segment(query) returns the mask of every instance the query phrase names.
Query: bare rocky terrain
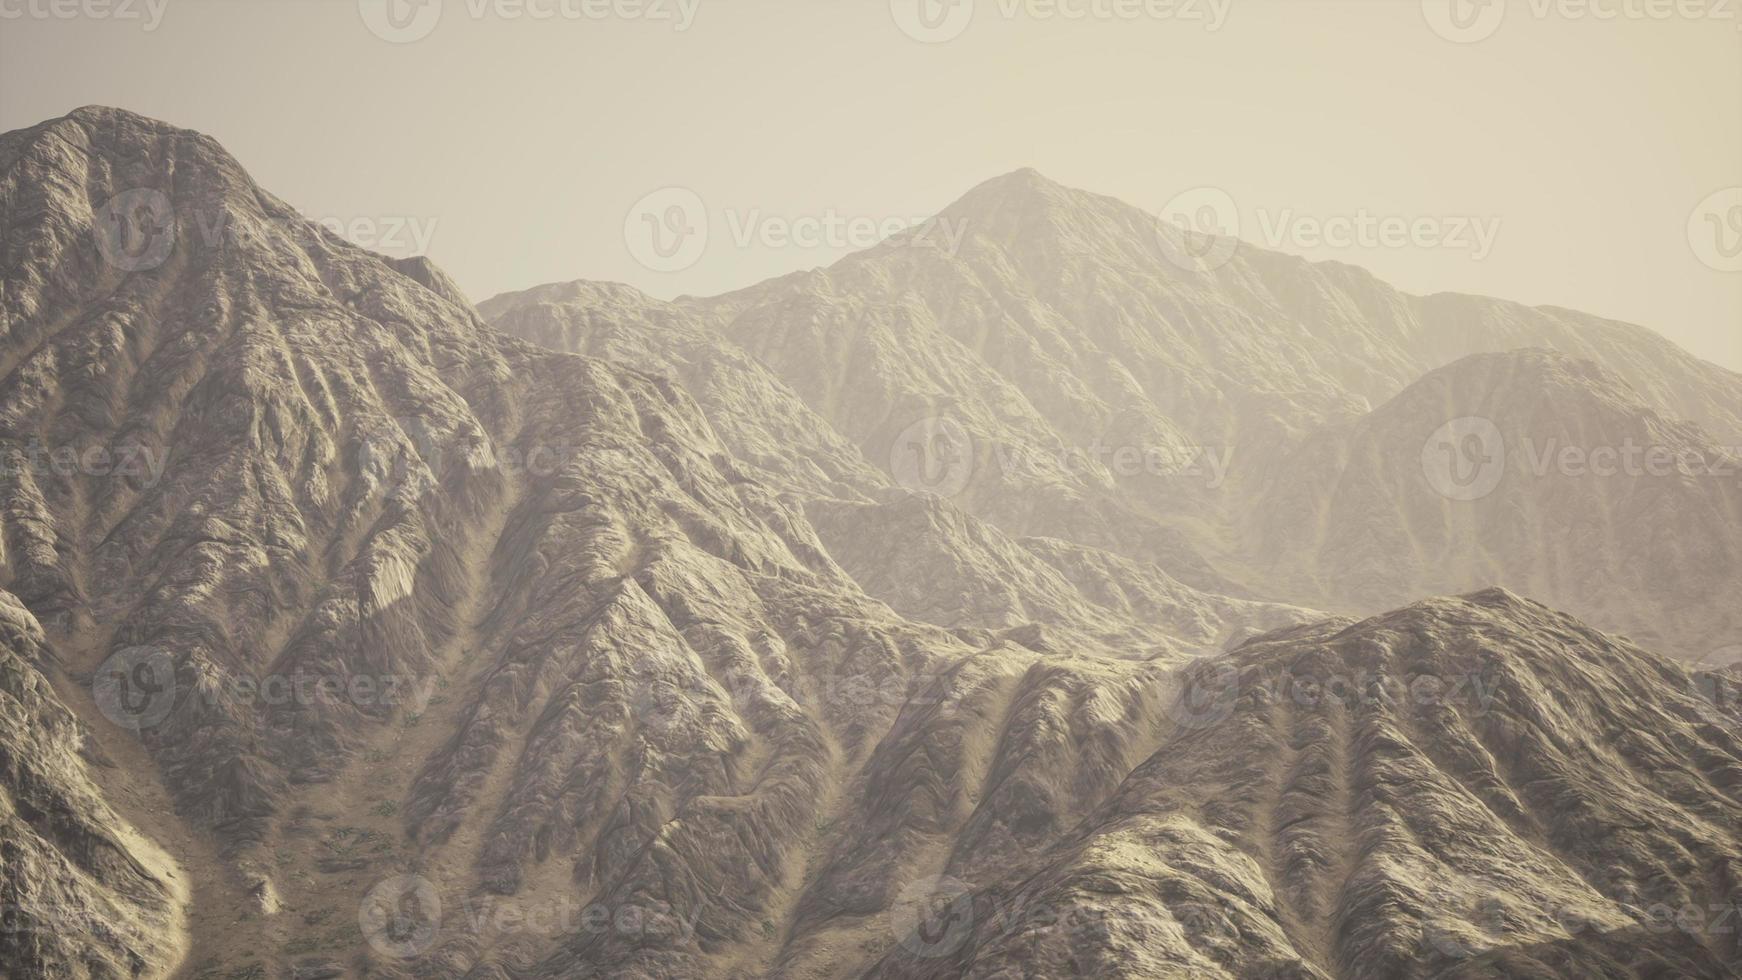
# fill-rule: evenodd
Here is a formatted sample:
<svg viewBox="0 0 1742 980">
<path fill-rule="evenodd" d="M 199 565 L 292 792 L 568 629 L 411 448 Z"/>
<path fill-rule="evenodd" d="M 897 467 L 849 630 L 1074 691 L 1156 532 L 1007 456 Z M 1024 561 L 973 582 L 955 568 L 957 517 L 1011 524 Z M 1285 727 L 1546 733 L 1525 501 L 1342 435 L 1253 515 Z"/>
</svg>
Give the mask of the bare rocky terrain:
<svg viewBox="0 0 1742 980">
<path fill-rule="evenodd" d="M 1422 595 L 1461 592 L 1497 581 L 1629 636 L 1655 650 L 1694 659 L 1732 643 L 1742 629 L 1736 597 L 1742 594 L 1742 457 L 1714 443 L 1702 427 L 1653 410 L 1618 376 L 1595 362 L 1538 350 L 1471 356 L 1431 373 L 1359 421 L 1326 429 L 1294 452 L 1260 496 L 1247 525 L 1246 554 L 1286 593 L 1335 607 L 1388 608 Z M 1461 430 L 1445 431 L 1448 419 L 1474 419 Z"/>
<path fill-rule="evenodd" d="M 1707 452 L 1742 433 L 1739 379 L 1629 325 L 1483 300 L 1403 297 L 1359 272 L 1245 250 L 1210 274 L 1181 271 L 1148 215 L 1020 172 L 979 187 L 948 213 L 971 230 L 956 256 L 902 242 L 722 298 L 658 302 L 621 286 L 573 282 L 472 305 L 433 263 L 386 259 L 332 236 L 265 191 L 212 139 L 118 110 L 90 107 L 0 140 L 0 857 L 0 973 L 21 978 L 1121 976 L 1735 976 L 1742 968 L 1742 739 L 1735 673 L 1698 659 L 1734 631 L 1737 485 L 1710 478 L 1530 479 L 1515 467 L 1484 497 L 1450 500 L 1422 460 L 1441 407 L 1486 409 L 1503 438 L 1636 439 Z M 1131 474 L 1071 456 L 1096 444 L 1162 450 L 1169 465 Z M 1202 451 L 1232 447 L 1227 471 L 1205 471 Z"/>
<path fill-rule="evenodd" d="M 624 286 L 580 282 L 546 286 L 485 301 L 479 309 L 499 329 L 555 349 L 594 353 L 679 377 L 701 400 L 750 354 L 757 388 L 770 370 L 808 407 L 904 485 L 933 492 L 1012 536 L 1061 539 L 1159 565 L 1188 586 L 1369 616 L 1419 597 L 1503 584 L 1690 660 L 1738 640 L 1732 613 L 1742 558 L 1736 539 L 1742 467 L 1742 376 L 1694 358 L 1645 328 L 1566 311 L 1461 295 L 1407 296 L 1347 264 L 1312 263 L 1238 242 L 1220 264 L 1188 269 L 1180 230 L 1120 201 L 1063 187 L 1027 169 L 981 184 L 936 219 L 963 234 L 953 253 L 926 227 L 830 266 L 719 297 L 660 302 Z M 1449 424 L 1473 417 L 1492 423 L 1511 458 L 1507 482 L 1488 500 L 1456 499 L 1463 487 L 1434 485 L 1479 464 L 1461 437 L 1451 457 L 1425 461 L 1423 449 Z M 919 469 L 904 464 L 917 436 L 945 458 Z M 697 337 L 676 362 L 651 348 L 676 346 L 676 336 Z M 1558 353 L 1558 372 L 1525 349 Z M 1583 454 L 1569 468 L 1560 459 L 1569 446 Z M 1348 445 L 1384 430 L 1384 444 Z M 1551 516 L 1516 518 L 1519 505 Z M 1448 541 L 1478 553 L 1447 554 Z"/>
<path fill-rule="evenodd" d="M 1241 977 L 1452 977 L 1734 976 L 1742 950 L 1730 921 L 1742 866 L 1742 744 L 1701 699 L 1689 696 L 1681 668 L 1511 593 L 1494 589 L 1458 599 L 1434 599 L 1362 622 L 1334 620 L 1266 635 L 1189 669 L 1165 742 L 1083 821 L 1016 866 L 948 894 L 958 904 L 960 935 L 895 950 L 873 976 L 1095 975 Z M 1075 924 L 1072 943 L 1061 941 L 1060 922 Z"/>
</svg>

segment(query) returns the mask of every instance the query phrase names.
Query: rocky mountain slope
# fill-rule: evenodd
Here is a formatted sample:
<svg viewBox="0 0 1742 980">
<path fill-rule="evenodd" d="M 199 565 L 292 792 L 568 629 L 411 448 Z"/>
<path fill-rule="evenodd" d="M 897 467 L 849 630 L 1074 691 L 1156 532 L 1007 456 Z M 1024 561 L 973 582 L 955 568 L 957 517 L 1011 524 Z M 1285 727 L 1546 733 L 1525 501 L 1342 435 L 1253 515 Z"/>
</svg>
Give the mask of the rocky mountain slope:
<svg viewBox="0 0 1742 980">
<path fill-rule="evenodd" d="M 927 929 L 886 956 L 869 975 L 896 977 L 1006 976 L 1389 977 L 1731 977 L 1742 967 L 1742 948 L 1734 924 L 1742 851 L 1742 742 L 1687 687 L 1680 667 L 1497 589 L 1460 599 L 1431 600 L 1366 622 L 1338 620 L 1266 635 L 1191 669 L 1171 713 L 1175 726 L 1154 754 L 1080 824 L 1017 864 L 987 876 L 966 870 L 935 882 Z"/>
<path fill-rule="evenodd" d="M 1267 577 L 1280 593 L 1338 608 L 1387 608 L 1422 595 L 1457 592 L 1499 583 L 1615 629 L 1657 650 L 1695 660 L 1742 637 L 1742 615 L 1733 599 L 1742 593 L 1742 458 L 1711 443 L 1704 429 L 1651 410 L 1619 377 L 1596 364 L 1545 350 L 1473 356 L 1431 373 L 1361 420 L 1320 433 L 1282 461 L 1249 512 L 1247 549 L 1254 578 Z"/>
<path fill-rule="evenodd" d="M 4 857 L 4 875 L 0 877 L 0 960 L 9 976 L 116 976 L 161 975 L 186 955 L 181 906 L 187 895 L 186 873 L 112 810 L 92 781 L 83 727 L 43 675 L 58 668 L 41 627 L 12 594 L 0 592 L 0 857 Z M 112 764 L 97 756 L 95 764 Z"/>
<path fill-rule="evenodd" d="M 808 405 L 787 382 L 707 323 L 680 307 L 655 301 L 626 286 L 571 282 L 486 301 L 479 309 L 503 331 L 553 349 L 592 356 L 673 379 L 695 398 L 734 456 L 764 471 L 781 490 L 807 501 L 807 513 L 827 539 L 827 548 L 862 588 L 908 617 L 947 627 L 1009 627 L 1032 621 L 1072 629 L 1080 640 L 1125 633 L 1133 641 L 1113 645 L 1131 654 L 1161 647 L 1181 651 L 1215 647 L 1239 630 L 1311 618 L 1312 613 L 1228 596 L 1242 591 L 1179 545 L 1178 534 L 1128 515 L 1112 500 L 1088 509 L 1081 495 L 1063 500 L 1060 522 L 1047 525 L 1094 552 L 1149 529 L 1151 556 L 1165 556 L 1165 565 L 1102 554 L 1094 562 L 1118 562 L 1141 578 L 1166 580 L 1140 622 L 1123 610 L 1109 621 L 1095 597 L 1081 593 L 1023 545 L 1053 548 L 1063 539 L 1013 538 L 988 522 L 936 501 L 938 495 L 906 458 L 873 459 Z M 953 480 L 949 469 L 975 462 L 945 455 L 947 446 L 921 445 L 941 480 Z"/>
<path fill-rule="evenodd" d="M 747 353 L 759 378 L 772 371 L 812 412 L 896 481 L 940 495 L 1011 536 L 1055 538 L 1154 564 L 1198 589 L 1370 615 L 1426 594 L 1502 584 L 1529 591 L 1689 658 L 1737 638 L 1736 624 L 1706 600 L 1740 577 L 1732 504 L 1742 468 L 1725 487 L 1657 480 L 1650 516 L 1615 508 L 1613 496 L 1597 482 L 1556 482 L 1554 528 L 1520 528 L 1517 521 L 1488 522 L 1485 535 L 1511 535 L 1512 545 L 1464 562 L 1384 526 L 1393 512 L 1430 518 L 1440 510 L 1399 484 L 1384 499 L 1356 479 L 1330 480 L 1336 433 L 1372 426 L 1425 375 L 1478 354 L 1540 348 L 1596 364 L 1608 374 L 1606 404 L 1624 403 L 1634 417 L 1573 420 L 1537 427 L 1579 451 L 1621 449 L 1625 435 L 1648 436 L 1647 447 L 1717 460 L 1742 439 L 1742 376 L 1696 359 L 1647 329 L 1575 313 L 1465 296 L 1410 297 L 1345 264 L 1306 262 L 1238 242 L 1222 264 L 1187 269 L 1180 230 L 1139 209 L 1020 171 L 980 185 L 935 220 L 963 234 L 956 251 L 925 227 L 825 268 L 780 278 L 727 296 L 662 303 L 622 286 L 571 283 L 493 298 L 481 308 L 498 328 L 556 349 L 596 352 L 655 370 L 639 338 L 681 322 L 684 336 L 710 335 L 705 362 L 743 375 L 737 360 Z M 1626 581 L 1653 580 L 1660 594 L 1687 575 L 1660 575 L 1685 557 L 1703 563 L 1701 587 L 1669 606 L 1613 601 Z M 1545 570 L 1520 532 L 1570 530 L 1578 539 L 1560 549 L 1624 571 Z M 1420 473 L 1422 444 L 1458 414 L 1445 414 L 1421 433 L 1400 430 L 1382 466 Z M 1682 540 L 1711 525 L 1720 533 L 1694 555 L 1667 543 L 1644 549 L 1652 530 L 1680 520 Z M 1295 538 L 1352 538 L 1340 558 L 1299 562 Z M 1584 405 L 1525 406 L 1508 405 L 1543 422 Z M 1515 399 L 1535 396 L 1521 369 Z M 1701 428 L 1666 434 L 1681 419 Z M 1518 431 L 1526 417 L 1494 422 Z M 1496 500 L 1471 520 L 1505 506 Z"/>
<path fill-rule="evenodd" d="M 1742 964 L 1716 926 L 1666 932 L 1647 921 L 1659 904 L 1735 904 L 1740 756 L 1730 679 L 1689 671 L 1506 593 L 1430 602 L 1362 624 L 1229 594 L 1157 510 L 1059 479 L 1056 510 L 1026 523 L 910 491 L 833 406 L 706 316 L 606 288 L 562 288 L 495 314 L 587 354 L 557 352 L 492 330 L 428 261 L 391 262 L 329 235 L 263 190 L 211 139 L 117 110 L 91 108 L 0 138 L 0 589 L 0 827 L 5 922 L 60 925 L 0 936 L 8 976 L 247 978 L 805 977 L 1044 974 L 1378 977 L 1562 960 L 1619 976 L 1731 976 Z M 1359 669 L 1405 680 L 1483 678 L 1485 702 L 1287 706 L 1249 678 L 1285 668 L 1310 678 Z M 1424 883 L 1445 867 L 1473 877 L 1468 907 Z"/>
<path fill-rule="evenodd" d="M 685 391 L 663 377 L 538 348 L 491 332 L 427 263 L 391 263 L 330 236 L 257 187 L 213 140 L 122 112 L 91 108 L 0 139 L 6 270 L 0 418 L 5 582 L 63 651 L 55 685 L 87 716 L 92 750 L 143 762 L 94 774 L 108 799 L 175 847 L 195 880 L 185 939 L 198 971 L 308 968 L 406 951 L 349 916 L 377 881 L 409 874 L 450 896 L 512 898 L 518 908 L 589 896 L 635 914 L 664 911 L 750 962 L 767 953 L 761 923 L 789 914 L 794 883 L 825 842 L 812 806 L 857 778 L 902 708 L 974 655 L 991 656 L 1004 683 L 1042 655 L 983 628 L 960 634 L 904 620 L 860 589 L 817 537 L 798 492 L 850 503 L 882 480 L 847 449 L 821 463 L 721 410 L 724 438 Z M 1187 645 L 1145 624 L 1156 645 L 1117 669 L 1063 649 L 1031 686 L 1092 703 L 1138 697 L 1127 682 Z M 470 967 L 553 945 L 557 937 L 484 924 L 439 955 Z M 143 670 L 154 680 L 104 711 L 88 679 Z M 808 425 L 774 385 L 743 395 L 751 422 L 785 412 L 798 433 Z M 618 936 L 596 957 L 631 970 L 669 954 Z M 1226 603 L 1190 618 L 1191 642 L 1210 642 L 1239 625 L 1213 619 Z M 992 719 L 968 740 L 996 745 L 1006 724 Z M 120 875 L 94 884 L 109 891 L 140 890 Z M 1096 627 L 1124 615 L 1096 606 Z"/>
</svg>

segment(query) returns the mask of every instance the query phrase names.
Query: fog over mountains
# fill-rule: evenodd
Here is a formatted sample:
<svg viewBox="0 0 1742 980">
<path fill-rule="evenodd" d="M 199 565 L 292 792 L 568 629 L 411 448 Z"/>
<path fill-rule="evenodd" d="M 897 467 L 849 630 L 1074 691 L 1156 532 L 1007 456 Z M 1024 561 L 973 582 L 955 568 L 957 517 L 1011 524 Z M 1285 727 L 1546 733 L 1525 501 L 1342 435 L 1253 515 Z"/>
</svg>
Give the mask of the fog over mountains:
<svg viewBox="0 0 1742 980">
<path fill-rule="evenodd" d="M 116 109 L 91 107 L 0 139 L 0 974 L 22 978 L 1072 977 L 1735 977 L 1742 967 L 1742 637 L 1742 376 L 1694 358 L 1642 326 L 1470 296 L 1405 296 L 1357 269 L 1201 239 L 1141 210 L 1021 171 L 982 183 L 940 215 L 962 238 L 942 249 L 920 229 L 843 260 L 718 297 L 660 301 L 621 285 L 575 280 L 472 303 L 428 259 L 390 260 L 335 237 L 268 193 L 213 139 Z"/>
</svg>

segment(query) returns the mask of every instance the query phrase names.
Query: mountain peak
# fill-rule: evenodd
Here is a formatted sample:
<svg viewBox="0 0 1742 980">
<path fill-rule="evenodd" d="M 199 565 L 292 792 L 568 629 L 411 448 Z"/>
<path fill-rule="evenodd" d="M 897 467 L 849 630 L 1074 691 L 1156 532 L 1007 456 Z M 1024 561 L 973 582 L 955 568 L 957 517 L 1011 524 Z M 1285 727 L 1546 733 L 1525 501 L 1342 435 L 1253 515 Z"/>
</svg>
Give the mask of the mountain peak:
<svg viewBox="0 0 1742 980">
<path fill-rule="evenodd" d="M 69 125 L 78 127 L 94 140 L 101 134 L 108 134 L 111 139 L 118 137 L 130 140 L 168 137 L 198 140 L 227 155 L 218 142 L 205 134 L 122 108 L 98 104 L 80 106 L 57 119 L 48 120 L 27 131 L 46 131 Z"/>
<path fill-rule="evenodd" d="M 1156 216 L 1123 201 L 1058 183 L 1034 169 L 1025 167 L 980 183 L 939 214 L 939 221 L 964 234 L 967 241 L 1000 249 L 1038 278 L 1053 276 L 1060 256 L 1071 255 L 1097 261 L 1111 259 L 1132 268 L 1154 268 L 1161 259 Z"/>
<path fill-rule="evenodd" d="M 1052 180 L 1034 168 L 1025 166 L 987 180 L 978 186 L 983 188 L 998 187 L 1014 190 L 1022 189 L 1053 188 L 1065 189 L 1062 185 Z"/>
<path fill-rule="evenodd" d="M 264 195 L 243 167 L 217 140 L 205 134 L 112 106 L 88 105 L 32 127 L 0 134 L 0 171 L 10 171 L 24 159 L 62 173 L 72 186 L 84 186 L 95 207 L 113 195 L 150 188 L 177 196 L 189 195 L 196 185 L 202 200 L 259 201 Z M 80 152 L 69 152 L 69 146 L 78 147 Z"/>
<path fill-rule="evenodd" d="M 977 184 L 943 212 L 943 216 L 955 215 L 970 218 L 1002 211 L 1032 212 L 1035 208 L 1061 205 L 1075 195 L 1088 196 L 1085 192 L 1076 190 L 1051 180 L 1033 168 L 1024 167 L 989 179 Z"/>
<path fill-rule="evenodd" d="M 100 104 L 89 104 L 76 108 L 61 118 L 78 122 L 122 122 L 133 125 L 155 128 L 178 129 L 168 123 L 119 107 Z"/>
</svg>

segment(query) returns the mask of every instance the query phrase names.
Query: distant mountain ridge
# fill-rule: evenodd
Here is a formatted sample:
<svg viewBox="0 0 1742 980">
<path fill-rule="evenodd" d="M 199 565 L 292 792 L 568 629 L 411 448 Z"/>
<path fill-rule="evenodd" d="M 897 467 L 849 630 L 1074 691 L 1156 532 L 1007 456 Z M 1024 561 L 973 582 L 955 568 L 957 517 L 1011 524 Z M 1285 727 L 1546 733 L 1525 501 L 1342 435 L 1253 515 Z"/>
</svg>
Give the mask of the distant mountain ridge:
<svg viewBox="0 0 1742 980">
<path fill-rule="evenodd" d="M 1273 588 L 1309 603 L 1386 609 L 1423 595 L 1465 591 L 1497 580 L 1656 648 L 1696 659 L 1733 643 L 1742 632 L 1742 611 L 1732 599 L 1742 593 L 1742 456 L 1711 444 L 1701 427 L 1650 409 L 1619 376 L 1595 363 L 1546 350 L 1468 357 L 1431 373 L 1357 422 L 1328 429 L 1292 454 L 1250 510 L 1248 552 L 1254 576 L 1275 575 Z"/>
<path fill-rule="evenodd" d="M 953 253 L 898 238 L 815 271 L 793 274 L 723 296 L 659 302 L 622 285 L 560 283 L 486 300 L 480 309 L 497 328 L 558 349 L 595 352 L 657 371 L 629 337 L 679 324 L 707 341 L 709 354 L 685 362 L 680 377 L 705 370 L 771 377 L 804 404 L 810 429 L 831 429 L 892 480 L 914 482 L 900 467 L 917 438 L 953 453 L 931 490 L 1013 537 L 1057 538 L 1156 565 L 1193 588 L 1369 615 L 1425 595 L 1499 585 L 1521 589 L 1692 659 L 1734 641 L 1742 629 L 1717 598 L 1742 577 L 1742 554 L 1734 541 L 1736 480 L 1648 481 L 1655 504 L 1635 518 L 1609 513 L 1608 481 L 1555 481 L 1558 526 L 1608 528 L 1561 551 L 1594 548 L 1615 571 L 1545 570 L 1524 555 L 1532 540 L 1430 573 L 1432 561 L 1387 515 L 1445 509 L 1453 525 L 1501 506 L 1422 498 L 1421 449 L 1444 424 L 1505 409 L 1491 423 L 1518 436 L 1562 406 L 1529 404 L 1546 393 L 1523 387 L 1500 403 L 1476 393 L 1418 407 L 1385 447 L 1397 472 L 1391 498 L 1353 498 L 1355 474 L 1327 469 L 1341 455 L 1331 433 L 1361 429 L 1433 374 L 1516 357 L 1522 378 L 1536 348 L 1600 366 L 1632 420 L 1594 427 L 1567 420 L 1560 440 L 1601 452 L 1631 437 L 1713 461 L 1735 458 L 1742 443 L 1742 376 L 1693 357 L 1647 329 L 1587 315 L 1462 295 L 1407 296 L 1352 265 L 1310 262 L 1241 243 L 1224 265 L 1192 272 L 1175 263 L 1181 231 L 1140 209 L 1020 171 L 981 184 L 938 216 L 966 232 Z M 1665 605 L 1666 588 L 1693 583 L 1689 598 Z M 1316 533 L 1328 540 L 1304 555 L 1299 540 Z M 1323 500 L 1302 505 L 1303 477 Z M 1674 526 L 1674 541 L 1645 542 Z"/>
</svg>

